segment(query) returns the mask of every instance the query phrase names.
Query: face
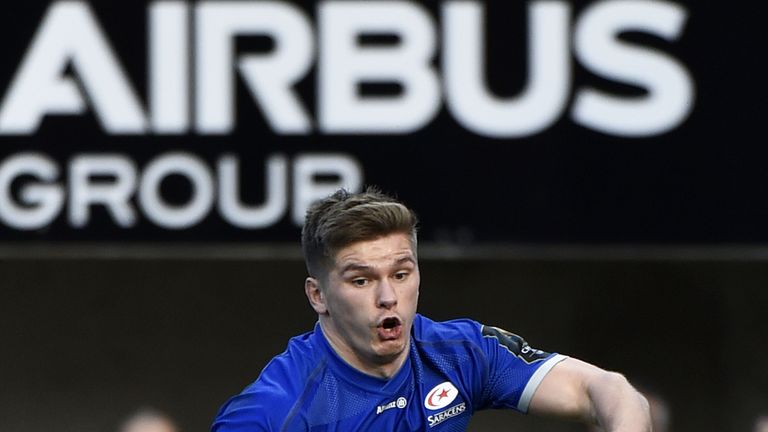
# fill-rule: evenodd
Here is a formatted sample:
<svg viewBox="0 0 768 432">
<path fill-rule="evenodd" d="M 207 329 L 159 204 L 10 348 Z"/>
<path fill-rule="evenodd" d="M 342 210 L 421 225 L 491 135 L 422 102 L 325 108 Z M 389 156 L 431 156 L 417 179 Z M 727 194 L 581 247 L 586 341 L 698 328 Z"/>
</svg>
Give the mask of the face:
<svg viewBox="0 0 768 432">
<path fill-rule="evenodd" d="M 324 333 L 336 352 L 349 363 L 360 370 L 374 375 L 391 376 L 407 357 L 411 330 L 417 306 L 420 278 L 416 258 L 409 235 L 397 233 L 371 240 L 354 243 L 340 250 L 336 254 L 333 266 L 323 280 L 307 279 L 307 294 L 314 309 L 318 312 Z"/>
</svg>

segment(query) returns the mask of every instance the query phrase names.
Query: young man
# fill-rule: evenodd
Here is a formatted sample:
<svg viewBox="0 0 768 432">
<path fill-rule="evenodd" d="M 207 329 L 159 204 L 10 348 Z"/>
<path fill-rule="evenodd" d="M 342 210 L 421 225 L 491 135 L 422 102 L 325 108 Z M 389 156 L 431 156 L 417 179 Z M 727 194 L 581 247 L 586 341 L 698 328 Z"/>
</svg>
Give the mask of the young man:
<svg viewBox="0 0 768 432">
<path fill-rule="evenodd" d="M 621 375 L 603 370 L 582 361 L 533 349 L 521 338 L 509 332 L 465 319 L 437 323 L 416 313 L 420 280 L 417 256 L 416 217 L 405 205 L 373 188 L 355 195 L 342 190 L 313 206 L 308 212 L 301 238 L 309 276 L 305 282 L 305 294 L 320 320 L 313 331 L 291 339 L 285 352 L 272 359 L 255 382 L 223 406 L 213 425 L 212 432 L 310 431 L 464 431 L 474 411 L 490 408 L 511 408 L 521 412 L 564 417 L 595 424 L 607 431 L 650 432 L 650 422 L 647 402 Z"/>
</svg>

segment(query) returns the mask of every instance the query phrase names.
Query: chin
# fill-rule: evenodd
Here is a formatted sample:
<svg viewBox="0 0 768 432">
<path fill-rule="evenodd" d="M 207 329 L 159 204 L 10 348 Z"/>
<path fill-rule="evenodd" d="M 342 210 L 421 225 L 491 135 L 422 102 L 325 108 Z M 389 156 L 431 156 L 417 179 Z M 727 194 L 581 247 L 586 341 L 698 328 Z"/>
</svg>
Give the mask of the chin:
<svg viewBox="0 0 768 432">
<path fill-rule="evenodd" d="M 397 359 L 405 350 L 407 345 L 406 345 L 405 341 L 389 341 L 382 346 L 377 350 L 377 354 L 385 363 Z"/>
</svg>

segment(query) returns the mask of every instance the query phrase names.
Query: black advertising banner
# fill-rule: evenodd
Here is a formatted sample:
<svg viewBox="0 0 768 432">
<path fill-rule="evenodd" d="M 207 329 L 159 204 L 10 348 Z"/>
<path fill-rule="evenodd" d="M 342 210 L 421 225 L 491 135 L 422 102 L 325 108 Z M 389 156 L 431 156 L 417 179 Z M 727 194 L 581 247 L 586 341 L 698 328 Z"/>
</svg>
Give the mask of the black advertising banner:
<svg viewBox="0 0 768 432">
<path fill-rule="evenodd" d="M 766 44 L 755 13 L 737 3 L 649 0 L 489 2 L 338 1 L 310 2 L 266 1 L 163 1 L 147 2 L 27 1 L 0 15 L 3 59 L 0 63 L 0 241 L 49 244 L 90 241 L 296 242 L 302 215 L 309 203 L 341 186 L 355 190 L 372 183 L 412 204 L 421 216 L 424 241 L 491 243 L 711 244 L 767 242 L 766 149 L 760 138 L 766 71 L 761 58 Z"/>
</svg>

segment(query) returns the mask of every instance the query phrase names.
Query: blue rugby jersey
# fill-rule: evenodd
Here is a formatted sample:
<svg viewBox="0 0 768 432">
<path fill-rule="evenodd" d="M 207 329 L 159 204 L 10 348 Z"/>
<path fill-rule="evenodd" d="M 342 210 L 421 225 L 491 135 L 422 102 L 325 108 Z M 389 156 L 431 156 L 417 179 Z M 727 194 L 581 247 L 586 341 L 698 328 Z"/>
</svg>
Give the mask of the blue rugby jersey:
<svg viewBox="0 0 768 432">
<path fill-rule="evenodd" d="M 465 431 L 474 411 L 490 408 L 510 408 L 526 413 L 534 391 L 551 368 L 566 357 L 533 349 L 521 338 L 511 333 L 466 319 L 436 322 L 417 314 L 413 325 L 409 356 L 399 371 L 391 379 L 382 379 L 365 374 L 353 368 L 338 356 L 326 340 L 318 323 L 313 331 L 291 339 L 285 352 L 275 357 L 264 369 L 256 381 L 226 403 L 220 410 L 212 427 L 212 432 L 311 431 Z"/>
</svg>

